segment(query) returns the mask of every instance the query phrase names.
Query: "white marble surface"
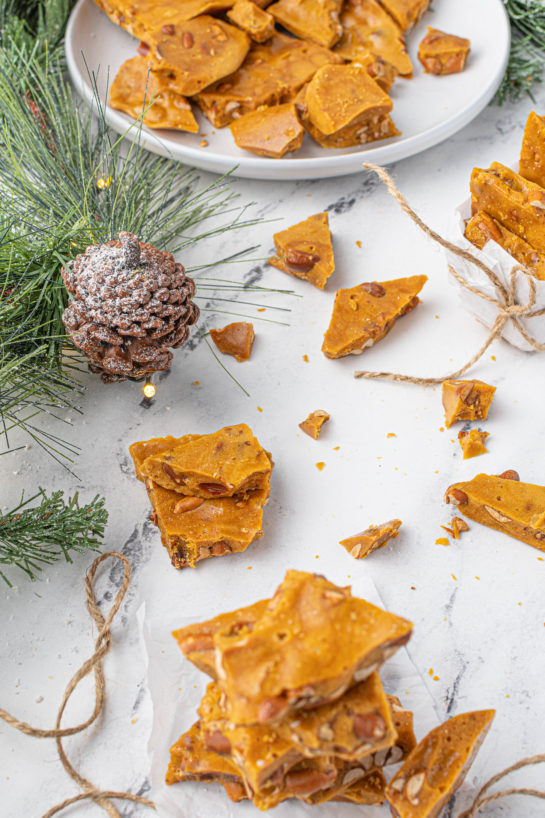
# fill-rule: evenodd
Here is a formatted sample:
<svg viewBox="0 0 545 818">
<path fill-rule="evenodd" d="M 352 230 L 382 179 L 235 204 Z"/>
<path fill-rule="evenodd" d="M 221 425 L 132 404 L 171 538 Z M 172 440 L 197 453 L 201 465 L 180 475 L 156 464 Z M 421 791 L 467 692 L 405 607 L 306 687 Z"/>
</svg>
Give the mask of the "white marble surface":
<svg viewBox="0 0 545 818">
<path fill-rule="evenodd" d="M 472 786 L 523 755 L 543 751 L 545 614 L 543 600 L 545 565 L 537 550 L 473 523 L 461 541 L 447 548 L 434 545 L 451 513 L 442 500 L 443 490 L 455 480 L 516 467 L 525 481 L 543 483 L 543 363 L 539 355 L 519 352 L 499 341 L 471 373 L 499 387 L 488 422 L 490 453 L 478 460 L 462 461 L 455 432 L 442 430 L 441 390 L 353 380 L 352 371 L 361 367 L 440 375 L 464 362 L 484 339 L 483 329 L 458 307 L 456 290 L 449 284 L 443 256 L 413 227 L 373 176 L 363 175 L 311 183 L 236 183 L 241 203 L 256 201 L 253 214 L 281 222 L 267 223 L 190 251 L 183 260 L 189 267 L 250 244 L 262 243 L 261 256 L 270 252 L 272 231 L 324 209 L 329 209 L 338 267 L 324 294 L 257 261 L 229 267 L 227 275 L 279 287 L 291 286 L 302 298 L 271 297 L 269 302 L 290 308 L 287 327 L 256 321 L 257 338 L 251 362 L 229 365 L 252 395 L 247 399 L 218 367 L 205 344 L 193 342 L 177 353 L 171 375 L 159 382 L 158 397 L 150 408 L 143 407 L 138 383 L 106 387 L 88 375 L 83 417 L 71 412 L 71 437 L 83 447 L 74 478 L 34 447 L 1 458 L 4 509 L 38 485 L 80 492 L 84 498 L 104 493 L 110 514 L 104 548 L 122 550 L 133 564 L 134 580 L 114 630 L 115 646 L 105 665 L 109 699 L 103 719 L 85 734 L 65 742 L 82 773 L 102 787 L 146 792 L 148 771 L 145 746 L 149 728 L 149 702 L 134 613 L 143 600 L 154 627 L 174 616 L 207 616 L 275 587 L 287 567 L 321 570 L 340 582 L 368 573 L 390 609 L 415 621 L 415 631 L 409 649 L 443 717 L 477 707 L 498 709 L 492 732 L 468 779 Z M 132 441 L 166 433 L 206 432 L 243 420 L 250 424 L 276 460 L 272 498 L 266 510 L 265 536 L 245 553 L 199 564 L 198 570 L 173 571 L 148 516 L 148 503 L 143 487 L 134 479 L 126 448 Z M 22 576 L 15 590 L 1 588 L 3 639 L 0 668 L 0 705 L 36 725 L 52 726 L 64 685 L 92 647 L 92 630 L 84 607 L 83 576 L 92 558 L 84 554 L 72 566 L 58 565 L 46 571 L 42 581 L 30 584 Z M 450 141 L 391 168 L 400 187 L 425 220 L 444 233 L 454 207 L 465 198 L 472 166 L 515 159 L 531 102 L 527 99 L 513 106 L 491 107 Z M 328 362 L 319 351 L 336 289 L 366 280 L 386 279 L 415 273 L 429 275 L 421 306 L 401 322 L 381 344 L 360 357 Z M 29 738 L 0 726 L 2 817 L 40 816 L 52 804 L 77 791 L 56 760 L 54 742 Z M 404 519 L 403 533 L 392 545 L 363 562 L 354 562 L 337 543 L 341 537 L 394 515 Z M 300 433 L 296 424 L 315 408 L 327 408 L 333 418 L 318 443 Z M 486 816 L 539 816 L 544 806 L 514 799 L 487 809 Z M 89 711 L 90 681 L 77 695 L 66 716 L 66 725 Z M 118 571 L 105 572 L 98 586 L 105 605 L 121 581 Z M 205 326 L 222 326 L 229 317 L 203 312 Z M 77 816 L 99 815 L 99 808 L 91 805 L 75 808 Z M 456 815 L 472 788 L 466 787 L 448 815 Z M 145 815 L 142 808 L 121 806 L 123 816 Z M 209 595 L 209 583 L 222 584 L 223 592 Z M 545 91 L 541 91 L 536 109 L 544 110 Z M 537 783 L 539 776 L 527 774 L 524 781 Z M 278 317 L 270 310 L 253 316 Z"/>
</svg>

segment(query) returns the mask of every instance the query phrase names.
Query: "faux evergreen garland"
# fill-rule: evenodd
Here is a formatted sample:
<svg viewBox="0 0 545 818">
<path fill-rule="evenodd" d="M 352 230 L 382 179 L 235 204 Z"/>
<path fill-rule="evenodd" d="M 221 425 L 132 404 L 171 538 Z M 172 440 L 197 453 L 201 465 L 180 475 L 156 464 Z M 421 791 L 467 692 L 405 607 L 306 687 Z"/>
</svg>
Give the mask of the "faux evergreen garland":
<svg viewBox="0 0 545 818">
<path fill-rule="evenodd" d="M 503 0 L 511 22 L 512 36 L 511 50 L 507 70 L 495 100 L 501 105 L 508 100 L 517 100 L 526 92 L 533 99 L 531 89 L 537 84 L 542 82 L 542 77 L 545 64 L 545 3 L 541 0 Z"/>
</svg>

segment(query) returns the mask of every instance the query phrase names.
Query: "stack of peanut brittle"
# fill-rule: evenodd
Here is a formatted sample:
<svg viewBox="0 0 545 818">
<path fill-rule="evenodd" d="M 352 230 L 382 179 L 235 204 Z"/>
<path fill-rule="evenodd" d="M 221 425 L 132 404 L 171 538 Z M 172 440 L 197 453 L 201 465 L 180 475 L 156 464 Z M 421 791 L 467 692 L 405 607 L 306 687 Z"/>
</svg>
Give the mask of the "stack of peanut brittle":
<svg viewBox="0 0 545 818">
<path fill-rule="evenodd" d="M 416 744 L 412 728 L 412 713 L 402 708 L 398 699 L 385 693 L 377 668 L 411 637 L 411 623 L 351 595 L 349 587 L 339 588 L 319 575 L 290 570 L 272 598 L 173 633 L 184 655 L 212 678 L 198 709 L 199 720 L 173 744 L 166 782 L 170 784 L 186 780 L 220 782 L 232 800 L 251 799 L 260 809 L 268 809 L 291 797 L 313 805 L 329 801 L 347 801 L 359 804 L 380 804 L 385 800 L 386 781 L 383 769 L 404 759 Z"/>
<path fill-rule="evenodd" d="M 268 502 L 273 461 L 245 424 L 225 427 L 214 434 L 156 438 L 131 444 L 130 449 L 138 479 L 144 481 L 153 507 L 152 520 L 159 527 L 163 544 L 168 550 L 173 566 L 180 569 L 207 558 L 245 550 L 254 540 L 263 535 L 262 522 L 263 506 Z"/>
<path fill-rule="evenodd" d="M 122 65 L 110 89 L 109 105 L 134 117 L 142 116 L 147 127 L 176 129 L 199 134 L 193 106 L 198 106 L 216 129 L 230 125 L 236 145 L 255 154 L 277 158 L 300 148 L 305 130 L 324 148 L 345 148 L 399 134 L 389 115 L 393 104 L 387 93 L 398 75 L 410 79 L 413 69 L 406 47 L 406 35 L 428 8 L 430 0 L 278 0 L 185 0 L 95 0 L 100 8 L 116 23 L 141 40 L 137 55 Z"/>
<path fill-rule="evenodd" d="M 250 800 L 263 811 L 291 798 L 313 805 L 334 801 L 377 806 L 388 800 L 393 815 L 402 818 L 436 818 L 463 781 L 495 715 L 492 709 L 457 715 L 434 729 L 417 744 L 413 731 L 413 714 L 401 706 L 399 699 L 385 693 L 377 669 L 411 638 L 412 623 L 351 595 L 351 587 L 338 587 L 319 575 L 289 569 L 273 597 L 172 633 L 185 656 L 211 678 L 198 710 L 198 721 L 173 744 L 166 779 L 167 785 L 183 781 L 218 782 L 232 801 Z M 403 762 L 388 784 L 384 773 Z"/>
</svg>

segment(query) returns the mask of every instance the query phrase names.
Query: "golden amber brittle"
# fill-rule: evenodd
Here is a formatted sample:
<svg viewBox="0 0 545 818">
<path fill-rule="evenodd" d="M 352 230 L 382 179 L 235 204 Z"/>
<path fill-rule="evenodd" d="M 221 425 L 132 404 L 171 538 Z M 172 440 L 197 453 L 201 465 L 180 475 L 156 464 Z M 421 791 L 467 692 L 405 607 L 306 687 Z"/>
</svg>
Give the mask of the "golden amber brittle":
<svg viewBox="0 0 545 818">
<path fill-rule="evenodd" d="M 214 433 L 200 436 L 168 450 L 149 456 L 141 466 L 142 474 L 164 488 L 193 497 L 208 498 L 241 496 L 255 490 L 265 490 L 268 486 L 272 468 L 271 459 L 246 424 L 225 427 Z"/>
<path fill-rule="evenodd" d="M 290 711 L 302 710 L 322 705 L 339 698 L 347 688 L 369 676 L 375 669 L 410 638 L 412 626 L 409 622 L 384 611 L 363 600 L 351 596 L 349 588 L 339 588 L 318 575 L 289 570 L 262 618 L 244 636 L 215 634 L 216 662 L 220 683 L 227 697 L 230 721 L 240 724 L 276 723 Z M 339 643 L 338 634 L 341 630 L 345 638 Z"/>
<path fill-rule="evenodd" d="M 380 0 L 381 4 L 393 18 L 403 31 L 409 30 L 418 22 L 429 7 L 431 0 Z"/>
<path fill-rule="evenodd" d="M 521 482 L 513 477 L 479 474 L 470 481 L 457 483 L 450 485 L 445 494 L 445 502 L 456 504 L 458 512 L 471 519 L 507 534 L 541 550 L 545 550 L 545 487 Z"/>
<path fill-rule="evenodd" d="M 274 158 L 280 158 L 287 153 L 297 151 L 301 147 L 304 135 L 304 129 L 299 120 L 294 103 L 285 103 L 280 105 L 250 112 L 235 120 L 231 123 L 230 128 L 237 146 L 258 155 Z"/>
<path fill-rule="evenodd" d="M 314 0 L 278 0 L 267 9 L 278 23 L 301 39 L 311 41 L 328 48 L 334 45 L 339 39 L 342 33 L 342 28 L 339 17 L 342 4 L 342 0 L 322 0 L 318 3 Z"/>
<path fill-rule="evenodd" d="M 210 329 L 210 335 L 217 348 L 224 354 L 232 355 L 238 362 L 247 361 L 250 357 L 255 336 L 254 328 L 252 324 L 247 322 L 234 322 L 220 329 Z"/>
<path fill-rule="evenodd" d="M 337 358 L 350 354 L 358 354 L 382 339 L 390 331 L 397 319 L 416 307 L 420 300 L 417 295 L 427 281 L 427 277 L 422 275 L 382 282 L 366 282 L 352 288 L 339 290 L 336 295 L 330 324 L 325 334 L 322 350 L 327 358 Z"/>
<path fill-rule="evenodd" d="M 252 605 L 219 615 L 213 619 L 199 623 L 192 624 L 176 630 L 172 634 L 184 656 L 204 672 L 213 678 L 217 678 L 215 659 L 214 636 L 218 632 L 231 633 L 253 628 L 256 621 L 262 617 L 268 606 L 269 600 L 262 600 Z"/>
<path fill-rule="evenodd" d="M 252 0 L 236 0 L 233 6 L 227 13 L 229 21 L 240 28 L 248 34 L 250 38 L 256 42 L 261 43 L 269 39 L 275 32 L 274 19 L 271 14 L 263 10 Z"/>
<path fill-rule="evenodd" d="M 229 758 L 209 750 L 204 743 L 198 721 L 187 732 L 182 735 L 170 749 L 170 761 L 166 776 L 166 783 L 170 785 L 182 781 L 217 781 L 221 783 L 229 781 L 237 781 L 241 780 L 240 774 L 235 764 Z"/>
<path fill-rule="evenodd" d="M 263 535 L 262 521 L 263 509 L 268 497 L 268 490 L 253 491 L 245 501 L 227 497 L 206 500 L 202 498 L 182 496 L 178 493 L 160 486 L 148 478 L 146 485 L 153 510 L 153 520 L 160 530 L 163 544 L 167 549 L 173 566 L 178 569 L 194 566 L 200 560 L 243 551 L 255 540 Z"/>
<path fill-rule="evenodd" d="M 398 537 L 402 521 L 398 519 L 393 519 L 379 526 L 373 526 L 359 533 L 339 542 L 348 552 L 352 556 L 357 559 L 365 558 L 375 551 L 385 546 L 389 540 Z"/>
<path fill-rule="evenodd" d="M 386 793 L 393 815 L 399 818 L 437 818 L 453 794 L 462 783 L 490 727 L 495 714 L 495 710 L 484 710 L 462 714 L 454 717 L 432 730 L 409 755 L 402 767 L 389 784 Z"/>
<path fill-rule="evenodd" d="M 390 98 L 377 82 L 371 78 L 367 66 L 352 65 L 327 65 L 318 70 L 306 89 L 303 103 L 300 107 L 303 123 L 309 132 L 323 147 L 347 147 L 379 139 L 388 138 L 398 133 L 389 115 L 392 108 L 392 102 Z"/>
<path fill-rule="evenodd" d="M 334 268 L 334 257 L 329 227 L 328 212 L 312 215 L 304 221 L 277 233 L 273 235 L 276 251 L 276 255 L 268 260 L 269 264 L 295 277 L 308 281 L 318 288 L 323 289 Z"/>
<path fill-rule="evenodd" d="M 191 96 L 197 93 L 207 86 L 237 70 L 248 53 L 250 43 L 246 34 L 238 28 L 211 16 L 203 15 L 166 29 L 164 27 L 147 35 L 146 45 L 149 49 L 149 57 L 153 71 L 157 74 L 163 85 L 180 94 Z"/>
<path fill-rule="evenodd" d="M 418 58 L 427 73 L 438 75 L 446 75 L 460 72 L 464 69 L 470 50 L 470 40 L 432 28 L 428 26 L 428 32 L 419 45 Z"/>
<path fill-rule="evenodd" d="M 545 253 L 545 189 L 523 177 L 504 165 L 494 162 L 489 169 L 473 168 L 470 184 L 473 214 L 483 210 L 496 219 L 505 227 L 523 239 L 540 253 Z"/>
<path fill-rule="evenodd" d="M 343 33 L 339 41 L 334 48 L 334 52 L 349 60 L 357 60 L 369 52 L 380 56 L 388 63 L 392 65 L 401 76 L 408 77 L 412 76 L 413 67 L 407 51 L 402 30 L 376 0 L 347 0 L 341 14 L 341 22 L 343 29 Z"/>
<path fill-rule="evenodd" d="M 488 452 L 485 443 L 489 435 L 489 433 L 477 429 L 473 429 L 468 431 L 459 431 L 458 438 L 463 454 L 463 459 L 468 459 Z"/>
<path fill-rule="evenodd" d="M 484 248 L 489 241 L 494 241 L 499 245 L 518 262 L 525 267 L 539 280 L 545 280 L 545 254 L 537 251 L 530 244 L 483 211 L 479 211 L 468 222 L 465 231 L 465 237 L 480 249 Z"/>
<path fill-rule="evenodd" d="M 321 432 L 323 425 L 330 420 L 330 414 L 323 410 L 316 410 L 311 412 L 307 418 L 298 425 L 300 429 L 315 440 L 317 440 Z"/>
<path fill-rule="evenodd" d="M 108 15 L 113 22 L 125 29 L 138 39 L 145 40 L 149 33 L 165 27 L 169 30 L 194 17 L 204 14 L 214 13 L 223 11 L 231 6 L 234 0 L 185 0 L 181 3 L 170 0 L 96 0 L 97 5 Z"/>
<path fill-rule="evenodd" d="M 134 443 L 129 446 L 129 450 L 134 464 L 136 477 L 144 483 L 147 477 L 142 471 L 143 464 L 147 458 L 153 455 L 159 455 L 177 446 L 200 437 L 200 435 L 186 435 L 179 438 L 171 436 L 153 438 L 146 441 L 139 441 Z"/>
<path fill-rule="evenodd" d="M 198 126 L 189 102 L 185 97 L 172 91 L 151 72 L 149 62 L 141 56 L 136 56 L 121 66 L 110 88 L 109 103 L 111 107 L 137 118 L 143 115 L 143 122 L 148 127 L 180 130 L 198 133 Z"/>
<path fill-rule="evenodd" d="M 448 428 L 457 421 L 478 420 L 483 420 L 487 418 L 490 406 L 496 390 L 493 386 L 477 380 L 447 380 L 442 383 L 442 401 L 445 413 L 445 424 Z"/>
<path fill-rule="evenodd" d="M 532 111 L 527 119 L 521 148 L 519 172 L 522 177 L 545 188 L 545 121 L 543 117 Z"/>
<path fill-rule="evenodd" d="M 223 127 L 239 117 L 262 106 L 270 106 L 291 101 L 304 84 L 310 80 L 318 68 L 325 64 L 343 62 L 342 58 L 324 47 L 276 32 L 271 39 L 262 44 L 253 43 L 247 56 L 240 68 L 228 77 L 211 85 L 197 95 L 195 100 L 205 115 L 215 127 Z"/>
</svg>

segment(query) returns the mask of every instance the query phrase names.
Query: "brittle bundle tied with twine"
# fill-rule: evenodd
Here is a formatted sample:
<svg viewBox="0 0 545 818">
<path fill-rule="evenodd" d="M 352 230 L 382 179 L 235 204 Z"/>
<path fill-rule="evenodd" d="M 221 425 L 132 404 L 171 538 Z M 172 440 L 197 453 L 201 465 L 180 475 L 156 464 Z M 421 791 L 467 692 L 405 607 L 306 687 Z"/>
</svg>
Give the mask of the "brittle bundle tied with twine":
<svg viewBox="0 0 545 818">
<path fill-rule="evenodd" d="M 379 379 L 412 383 L 426 386 L 439 384 L 448 379 L 458 378 L 470 369 L 483 355 L 495 339 L 501 337 L 508 325 L 511 332 L 517 334 L 525 344 L 523 348 L 539 351 L 545 351 L 545 345 L 530 333 L 526 324 L 527 319 L 534 319 L 545 316 L 545 307 L 536 309 L 537 299 L 537 286 L 544 286 L 527 269 L 517 264 L 512 267 L 509 273 L 507 287 L 501 280 L 498 274 L 485 263 L 480 256 L 445 239 L 425 224 L 410 206 L 395 184 L 389 173 L 382 167 L 369 163 L 364 163 L 364 168 L 375 172 L 386 186 L 388 191 L 414 223 L 433 241 L 445 249 L 452 260 L 453 256 L 467 264 L 473 265 L 485 276 L 486 288 L 481 289 L 473 284 L 449 263 L 448 268 L 450 273 L 463 289 L 485 302 L 488 308 L 493 307 L 496 316 L 489 328 L 489 335 L 481 347 L 468 362 L 455 371 L 438 377 L 424 377 L 387 372 L 380 372 L 360 370 L 354 373 L 354 378 Z M 518 303 L 521 287 L 521 280 L 527 283 L 528 299 L 525 304 Z M 489 289 L 493 295 L 487 293 L 484 289 Z"/>
</svg>

